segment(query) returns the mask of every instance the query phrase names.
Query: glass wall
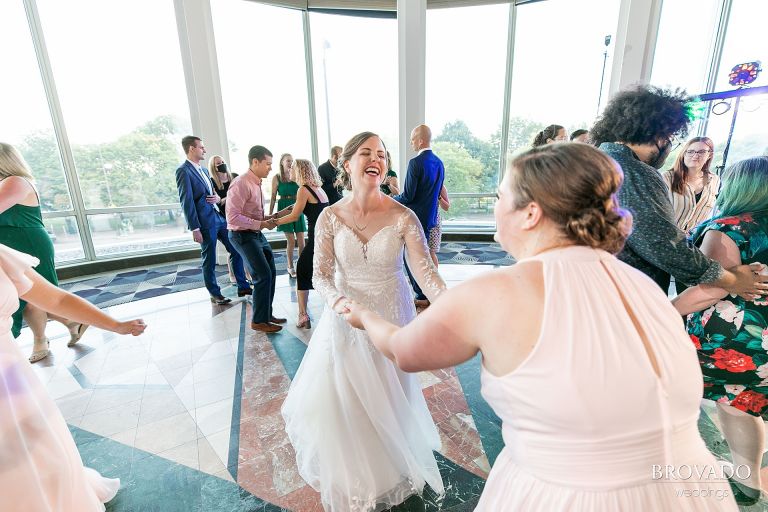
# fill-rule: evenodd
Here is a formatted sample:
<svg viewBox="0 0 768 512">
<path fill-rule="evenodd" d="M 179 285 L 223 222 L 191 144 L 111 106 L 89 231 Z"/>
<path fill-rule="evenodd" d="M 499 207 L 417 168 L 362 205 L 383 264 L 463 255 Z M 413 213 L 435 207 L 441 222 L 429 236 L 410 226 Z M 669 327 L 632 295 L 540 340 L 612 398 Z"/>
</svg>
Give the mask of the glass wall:
<svg viewBox="0 0 768 512">
<path fill-rule="evenodd" d="M 0 82 L 0 140 L 17 148 L 29 165 L 34 177 L 42 212 L 70 213 L 73 208 L 63 168 L 44 89 L 26 16 L 22 2 L 7 2 L 3 7 L 3 28 L 0 32 L 0 48 L 3 48 L 4 69 L 13 71 Z M 45 218 L 45 225 L 54 243 L 57 263 L 84 259 L 84 252 L 74 216 L 66 216 L 53 219 Z"/>
<path fill-rule="evenodd" d="M 398 138 L 398 104 L 397 21 L 393 19 L 310 13 L 312 55 L 314 70 L 315 98 L 319 154 L 321 162 L 326 160 L 332 145 L 342 146 L 355 134 L 364 131 L 371 131 L 380 134 L 390 152 L 394 162 L 399 161 Z"/>
<path fill-rule="evenodd" d="M 234 172 L 241 173 L 248 168 L 247 154 L 250 147 L 257 144 L 267 147 L 274 155 L 273 173 L 277 173 L 279 156 L 283 153 L 290 153 L 296 158 L 312 159 L 302 16 L 302 11 L 269 6 L 248 1 L 211 0 L 226 127 L 229 140 L 230 164 Z M 268 201 L 271 191 L 271 180 L 265 180 L 265 193 Z M 258 30 L 253 28 L 257 19 Z"/>
<path fill-rule="evenodd" d="M 391 13 L 359 11 L 307 12 L 246 0 L 135 0 L 129 9 L 116 0 L 17 0 L 4 5 L 0 43 L 11 75 L 0 83 L 0 138 L 18 147 L 33 170 L 47 227 L 61 263 L 194 246 L 178 205 L 174 171 L 183 159 L 179 139 L 192 131 L 190 119 L 210 119 L 202 97 L 194 100 L 192 117 L 186 87 L 221 92 L 230 166 L 235 173 L 246 170 L 246 150 L 254 144 L 266 145 L 278 160 L 282 152 L 305 158 L 317 153 L 323 162 L 331 145 L 342 145 L 354 134 L 367 129 L 379 133 L 398 162 L 398 23 Z M 492 212 L 502 144 L 512 153 L 530 147 L 536 133 L 549 124 L 563 124 L 568 131 L 589 127 L 607 98 L 614 52 L 615 34 L 620 6 L 630 0 L 547 0 L 515 6 L 516 27 L 509 27 L 510 3 L 430 9 L 426 12 L 425 121 L 433 128 L 433 148 L 445 162 L 452 207 L 444 216 L 447 228 L 468 231 L 493 227 Z M 768 4 L 754 0 L 732 0 L 726 35 L 719 42 L 717 26 L 725 0 L 664 0 L 651 82 L 703 93 L 716 48 L 723 48 L 715 90 L 730 90 L 726 76 L 734 64 L 766 58 L 768 42 L 754 22 L 768 16 Z M 767 96 L 742 99 L 728 162 L 768 151 Z M 736 103 L 729 99 L 693 129 L 715 139 L 720 161 Z M 179 42 L 178 26 L 213 27 L 212 43 L 191 56 L 187 39 Z M 194 65 L 211 55 L 216 58 L 201 69 Z M 513 33 L 513 55 L 507 55 L 509 33 Z M 766 85 L 765 74 L 753 85 Z M 313 59 L 308 71 L 307 54 Z"/>
<path fill-rule="evenodd" d="M 763 61 L 763 69 L 768 68 L 768 38 L 760 27 L 756 25 L 756 20 L 764 20 L 768 14 L 768 3 L 751 0 L 733 0 L 727 32 L 724 42 L 721 64 L 716 76 L 715 91 L 728 91 L 737 88 L 728 84 L 728 75 L 735 65 L 759 60 Z M 768 154 L 768 95 L 764 94 L 741 98 L 726 165 L 730 165 L 741 159 Z M 730 99 L 713 108 L 708 121 L 706 133 L 715 143 L 716 147 L 715 164 L 722 164 L 723 152 L 728 136 L 735 109 L 735 99 Z M 768 86 L 768 71 L 762 72 L 753 86 Z M 719 115 L 715 113 L 725 111 Z"/>
<path fill-rule="evenodd" d="M 564 126 L 569 133 L 580 128 L 587 128 L 594 122 L 600 107 L 606 102 L 614 51 L 614 46 L 620 2 L 613 0 L 549 0 L 517 6 L 515 34 L 508 148 L 511 153 L 530 147 L 537 132 L 548 125 L 555 124 Z M 605 47 L 606 36 L 611 36 L 611 43 Z"/>
<path fill-rule="evenodd" d="M 692 94 L 704 92 L 707 81 L 707 74 L 710 53 L 715 42 L 717 27 L 719 6 L 723 0 L 699 0 L 693 3 L 688 0 L 664 0 L 655 49 L 651 80 L 652 84 L 664 87 L 680 87 Z"/>
<path fill-rule="evenodd" d="M 191 131 L 191 126 L 173 2 L 169 0 L 139 0 L 126 9 L 123 3 L 115 0 L 75 0 L 64 3 L 53 0 L 36 0 L 59 98 L 63 120 L 67 130 L 91 235 L 95 245 L 97 257 L 116 257 L 124 253 L 154 251 L 167 247 L 168 232 L 152 229 L 133 229 L 153 223 L 137 220 L 156 216 L 154 210 L 136 211 L 136 206 L 168 205 L 173 208 L 179 201 L 173 172 L 185 158 L 180 146 L 180 138 Z M 175 237 L 184 238 L 188 246 L 193 243 L 183 224 L 175 223 Z M 118 239 L 110 242 L 108 250 L 104 249 L 105 230 L 117 232 Z M 66 222 L 56 235 L 57 242 L 66 233 L 73 236 L 71 222 Z M 127 219 L 120 228 L 115 221 L 103 222 L 104 217 Z M 132 238 L 129 244 L 122 239 L 129 230 Z M 141 27 L 141 32 L 152 37 L 138 37 L 137 27 Z M 127 207 L 133 210 L 129 213 L 120 210 Z M 40 156 L 34 153 L 31 159 L 38 160 Z M 88 16 L 72 15 L 87 12 Z M 103 214 L 105 209 L 116 213 Z"/>
</svg>

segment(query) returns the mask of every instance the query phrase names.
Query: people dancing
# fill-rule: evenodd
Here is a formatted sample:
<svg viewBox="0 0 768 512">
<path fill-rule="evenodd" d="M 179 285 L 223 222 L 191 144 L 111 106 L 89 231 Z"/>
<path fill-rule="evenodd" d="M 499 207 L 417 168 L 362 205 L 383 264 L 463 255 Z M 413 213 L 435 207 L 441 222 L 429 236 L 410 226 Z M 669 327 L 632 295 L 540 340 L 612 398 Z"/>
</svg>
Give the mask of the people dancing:
<svg viewBox="0 0 768 512">
<path fill-rule="evenodd" d="M 347 317 L 354 327 L 365 328 L 375 346 L 407 372 L 446 368 L 482 354 L 481 393 L 501 418 L 505 445 L 491 471 L 476 509 L 483 512 L 528 511 L 737 511 L 729 487 L 714 456 L 707 449 L 697 429 L 701 396 L 701 374 L 695 353 L 677 312 L 653 280 L 616 258 L 631 228 L 631 216 L 617 205 L 616 196 L 623 178 L 616 162 L 588 144 L 564 143 L 533 148 L 514 159 L 500 186 L 495 211 L 496 239 L 518 264 L 485 273 L 442 294 L 439 300 L 404 328 L 390 321 L 361 301 L 348 300 Z M 703 478 L 672 480 L 652 469 L 682 466 L 712 468 Z M 695 498 L 683 499 L 679 492 L 692 492 Z"/>
<path fill-rule="evenodd" d="M 33 176 L 26 162 L 18 151 L 11 144 L 0 143 L 0 243 L 35 257 L 37 261 L 35 270 L 54 286 L 58 286 L 58 279 L 55 268 L 54 248 L 53 243 L 44 225 L 38 192 L 33 183 Z M 48 318 L 53 319 L 65 325 L 69 331 L 70 339 L 67 345 L 72 346 L 80 340 L 88 326 L 39 309 L 20 299 L 18 309 L 14 312 L 11 330 L 14 337 L 19 337 L 22 325 L 22 319 L 26 321 L 33 334 L 33 347 L 29 362 L 34 363 L 45 359 L 50 353 L 48 339 L 45 334 Z"/>
<path fill-rule="evenodd" d="M 320 214 L 316 227 L 313 283 L 328 305 L 316 329 L 282 408 L 287 433 L 295 449 L 299 473 L 319 493 L 325 510 L 336 512 L 381 510 L 401 503 L 410 495 L 423 492 L 425 482 L 438 494 L 443 494 L 443 485 L 433 450 L 439 450 L 440 438 L 425 401 L 418 376 L 403 372 L 374 348 L 365 332 L 351 328 L 341 315 L 349 301 L 359 302 L 399 327 L 409 323 L 416 315 L 409 284 L 403 269 L 404 250 L 413 274 L 432 302 L 446 287 L 432 264 L 420 222 L 411 211 L 382 193 L 379 187 L 387 171 L 386 149 L 378 134 L 363 132 L 351 138 L 340 157 L 344 177 L 352 192 Z"/>
<path fill-rule="evenodd" d="M 276 206 L 278 211 L 282 211 L 295 203 L 299 186 L 292 175 L 293 157 L 286 153 L 281 156 L 279 163 L 279 172 L 273 177 L 271 187 L 272 191 L 269 212 L 269 216 L 273 215 Z M 295 278 L 296 274 L 293 261 L 294 247 L 298 247 L 299 256 L 304 249 L 305 245 L 304 233 L 308 230 L 303 216 L 299 216 L 291 223 L 278 225 L 277 230 L 285 235 L 287 242 L 287 272 L 290 277 Z"/>
<path fill-rule="evenodd" d="M 11 315 L 17 308 L 21 298 L 42 311 L 69 318 L 84 325 L 90 325 L 121 334 L 140 335 L 146 327 L 141 320 L 119 322 L 86 301 L 55 286 L 32 269 L 40 264 L 34 257 L 0 245 L 0 326 L 0 469 L 0 501 L 2 510 L 76 512 L 104 512 L 104 504 L 114 497 L 120 486 L 119 479 L 104 478 L 94 470 L 84 467 L 73 438 L 61 413 L 36 374 L 24 357 L 11 336 Z"/>
<path fill-rule="evenodd" d="M 296 201 L 289 214 L 277 219 L 278 230 L 281 225 L 293 223 L 304 214 L 308 221 L 308 236 L 306 244 L 298 259 L 296 267 L 298 314 L 297 327 L 311 329 L 311 321 L 308 314 L 308 298 L 309 290 L 313 289 L 312 281 L 313 269 L 315 227 L 317 220 L 324 208 L 328 206 L 329 201 L 322 187 L 323 182 L 315 167 L 309 160 L 299 159 L 293 163 L 292 172 L 299 187 L 296 197 Z"/>
</svg>

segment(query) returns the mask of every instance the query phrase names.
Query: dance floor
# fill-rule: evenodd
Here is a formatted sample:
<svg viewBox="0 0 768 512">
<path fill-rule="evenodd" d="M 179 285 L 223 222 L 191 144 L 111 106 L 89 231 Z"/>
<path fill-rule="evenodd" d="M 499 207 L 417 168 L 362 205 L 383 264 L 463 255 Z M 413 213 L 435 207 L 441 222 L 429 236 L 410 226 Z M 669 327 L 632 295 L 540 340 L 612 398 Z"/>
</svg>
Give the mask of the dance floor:
<svg viewBox="0 0 768 512">
<path fill-rule="evenodd" d="M 122 478 L 122 489 L 107 507 L 107 511 L 157 512 L 220 511 L 322 511 L 318 496 L 297 474 L 294 452 L 285 434 L 280 408 L 310 339 L 311 331 L 295 329 L 296 299 L 292 280 L 281 274 L 276 285 L 275 314 L 289 318 L 288 327 L 274 336 L 249 330 L 250 303 L 236 298 L 229 306 L 212 306 L 203 287 L 106 307 L 111 314 L 123 319 L 143 317 L 149 328 L 140 338 L 120 336 L 90 328 L 75 348 L 66 348 L 67 333 L 58 324 L 50 325 L 52 357 L 33 366 L 66 418 L 85 463 L 107 476 Z M 420 373 L 423 390 L 443 442 L 438 458 L 447 494 L 440 502 L 430 491 L 393 509 L 407 511 L 472 511 L 491 467 L 502 446 L 500 422 L 480 396 L 479 359 L 474 359 L 454 369 Z M 727 445 L 722 440 L 711 409 L 704 406 L 699 426 L 710 448 L 724 459 L 730 457 Z M 439 269 L 450 286 L 493 268 L 487 265 L 443 264 Z M 310 315 L 316 325 L 324 308 L 317 292 L 310 293 Z M 25 328 L 20 339 L 24 351 L 31 351 L 31 335 Z M 746 510 L 767 510 L 768 503 L 762 502 Z M 224 291 L 231 296 L 235 290 L 231 286 Z"/>
</svg>

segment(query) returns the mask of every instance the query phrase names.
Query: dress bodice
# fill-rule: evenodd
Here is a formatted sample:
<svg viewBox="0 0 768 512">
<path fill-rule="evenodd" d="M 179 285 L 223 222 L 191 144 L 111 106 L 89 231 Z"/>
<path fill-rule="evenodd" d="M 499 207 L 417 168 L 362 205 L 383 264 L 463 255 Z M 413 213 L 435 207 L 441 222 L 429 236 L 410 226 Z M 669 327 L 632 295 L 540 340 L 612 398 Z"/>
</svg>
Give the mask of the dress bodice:
<svg viewBox="0 0 768 512">
<path fill-rule="evenodd" d="M 430 257 L 419 221 L 411 210 L 404 210 L 393 217 L 392 223 L 386 225 L 365 242 L 335 214 L 332 208 L 325 208 L 317 223 L 315 241 L 316 246 L 314 264 L 315 273 L 313 278 L 314 286 L 323 296 L 329 305 L 333 306 L 340 296 L 345 296 L 358 300 L 375 310 L 380 310 L 384 302 L 392 299 L 393 294 L 402 294 L 402 289 L 408 288 L 403 269 L 403 256 L 404 250 L 412 273 L 431 301 L 446 287 L 438 274 Z"/>
<path fill-rule="evenodd" d="M 495 376 L 482 369 L 482 394 L 502 420 L 505 445 L 514 460 L 540 479 L 581 488 L 609 488 L 649 482 L 652 464 L 674 464 L 682 454 L 700 453 L 702 457 L 708 453 L 697 431 L 702 379 L 693 345 L 686 334 L 679 316 L 663 293 L 649 278 L 603 251 L 579 246 L 550 251 L 534 258 L 542 263 L 545 294 L 541 333 L 530 355 L 512 372 L 503 376 Z M 628 307 L 644 333 L 661 371 L 657 377 Z"/>
</svg>

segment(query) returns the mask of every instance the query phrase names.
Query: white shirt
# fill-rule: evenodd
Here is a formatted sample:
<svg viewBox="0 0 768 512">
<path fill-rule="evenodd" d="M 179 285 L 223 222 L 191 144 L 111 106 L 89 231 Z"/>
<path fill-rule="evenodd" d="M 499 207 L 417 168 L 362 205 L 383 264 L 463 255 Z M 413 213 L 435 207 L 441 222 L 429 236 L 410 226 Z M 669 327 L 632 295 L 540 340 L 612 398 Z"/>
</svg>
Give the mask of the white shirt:
<svg viewBox="0 0 768 512">
<path fill-rule="evenodd" d="M 428 150 L 431 151 L 431 147 L 425 147 L 427 148 L 423 148 L 418 151 L 417 155 L 421 155 L 424 152 Z"/>
</svg>

